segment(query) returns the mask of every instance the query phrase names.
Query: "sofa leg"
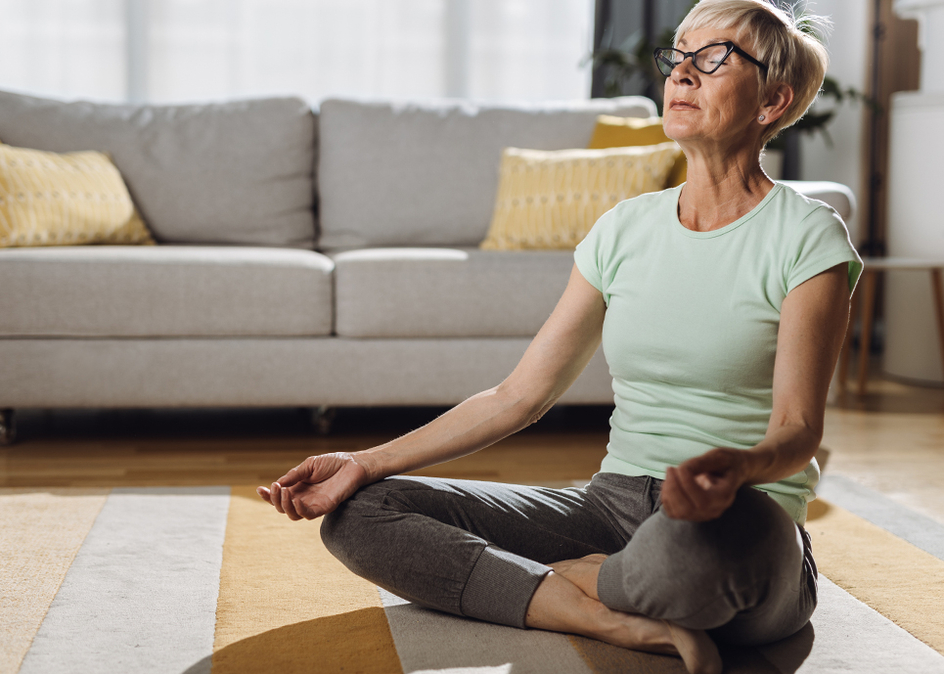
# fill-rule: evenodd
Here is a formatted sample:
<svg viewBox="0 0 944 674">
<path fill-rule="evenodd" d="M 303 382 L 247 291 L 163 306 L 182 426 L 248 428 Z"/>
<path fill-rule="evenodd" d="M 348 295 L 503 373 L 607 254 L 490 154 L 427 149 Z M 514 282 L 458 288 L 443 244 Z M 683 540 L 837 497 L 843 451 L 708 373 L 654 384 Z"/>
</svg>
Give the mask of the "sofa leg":
<svg viewBox="0 0 944 674">
<path fill-rule="evenodd" d="M 15 410 L 11 409 L 2 409 L 0 412 L 0 446 L 13 444 L 16 438 L 16 419 Z"/>
<path fill-rule="evenodd" d="M 327 435 L 331 433 L 333 423 L 337 415 L 337 409 L 326 405 L 322 405 L 311 409 L 310 416 L 310 422 L 314 430 L 320 435 Z"/>
</svg>

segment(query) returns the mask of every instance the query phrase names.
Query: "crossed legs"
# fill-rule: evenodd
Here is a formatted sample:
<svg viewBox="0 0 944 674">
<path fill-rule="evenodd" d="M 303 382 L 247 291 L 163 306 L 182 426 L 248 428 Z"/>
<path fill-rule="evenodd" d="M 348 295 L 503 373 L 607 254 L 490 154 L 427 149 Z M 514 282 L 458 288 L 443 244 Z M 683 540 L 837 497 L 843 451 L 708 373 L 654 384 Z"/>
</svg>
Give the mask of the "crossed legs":
<svg viewBox="0 0 944 674">
<path fill-rule="evenodd" d="M 490 483 L 419 478 L 392 478 L 366 487 L 324 520 L 321 533 L 329 550 L 354 572 L 409 600 L 436 609 L 502 624 L 581 634 L 626 647 L 681 655 L 690 671 L 719 671 L 720 663 L 713 642 L 705 633 L 743 643 L 770 641 L 786 636 L 806 624 L 815 602 L 815 587 L 808 582 L 800 532 L 776 503 L 758 491 L 745 489 L 727 514 L 713 523 L 699 524 L 673 521 L 657 510 L 659 480 L 599 474 L 587 489 L 557 490 Z M 585 577 L 588 570 L 599 578 L 588 585 Z M 567 562 L 589 556 L 583 563 Z"/>
</svg>

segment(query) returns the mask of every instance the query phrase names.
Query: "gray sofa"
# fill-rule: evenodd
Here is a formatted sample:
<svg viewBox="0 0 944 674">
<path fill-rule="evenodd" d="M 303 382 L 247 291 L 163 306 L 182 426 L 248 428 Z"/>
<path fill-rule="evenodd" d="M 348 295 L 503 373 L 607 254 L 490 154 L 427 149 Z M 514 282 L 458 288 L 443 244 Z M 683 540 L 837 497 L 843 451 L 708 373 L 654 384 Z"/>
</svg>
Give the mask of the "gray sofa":
<svg viewBox="0 0 944 674">
<path fill-rule="evenodd" d="M 56 101 L 0 92 L 0 142 L 58 152 L 91 149 L 110 152 L 159 245 L 0 249 L 0 378 L 1 440 L 15 408 L 449 405 L 501 381 L 512 369 L 562 293 L 572 262 L 571 252 L 480 252 L 492 212 L 501 148 L 508 146 L 544 149 L 586 147 L 598 113 L 645 117 L 656 113 L 652 101 L 636 97 L 527 106 L 488 106 L 459 101 L 415 103 L 327 100 L 315 112 L 301 99 L 281 98 L 186 106 L 126 106 Z M 600 352 L 561 401 L 572 404 L 608 403 L 613 392 Z M 832 182 L 800 185 L 848 216 L 853 206 L 850 190 Z"/>
</svg>

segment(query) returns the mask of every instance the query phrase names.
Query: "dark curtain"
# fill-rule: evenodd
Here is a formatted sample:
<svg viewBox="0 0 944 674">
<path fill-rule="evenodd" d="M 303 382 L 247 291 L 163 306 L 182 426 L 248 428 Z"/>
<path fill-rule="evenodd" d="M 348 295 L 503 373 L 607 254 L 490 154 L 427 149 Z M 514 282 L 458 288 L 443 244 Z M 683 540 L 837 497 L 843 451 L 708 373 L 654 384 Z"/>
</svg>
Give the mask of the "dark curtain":
<svg viewBox="0 0 944 674">
<path fill-rule="evenodd" d="M 636 40 L 643 39 L 652 44 L 659 42 L 659 36 L 669 30 L 673 30 L 692 4 L 692 0 L 596 0 L 595 11 L 594 52 L 602 48 L 615 49 L 630 49 Z M 624 83 L 620 95 L 646 95 L 650 97 L 656 92 L 640 77 Z M 592 76 L 591 97 L 604 97 L 605 68 L 594 69 Z"/>
</svg>

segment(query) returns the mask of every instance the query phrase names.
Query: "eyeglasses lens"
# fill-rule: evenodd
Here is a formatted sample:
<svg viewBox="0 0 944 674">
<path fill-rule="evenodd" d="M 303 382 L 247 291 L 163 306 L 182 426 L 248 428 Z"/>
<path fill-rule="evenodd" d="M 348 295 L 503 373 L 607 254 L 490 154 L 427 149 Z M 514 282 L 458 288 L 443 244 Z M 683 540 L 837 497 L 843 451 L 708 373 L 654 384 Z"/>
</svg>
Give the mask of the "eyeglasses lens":
<svg viewBox="0 0 944 674">
<path fill-rule="evenodd" d="M 692 55 L 693 65 L 700 71 L 707 74 L 715 72 L 724 61 L 729 52 L 728 46 L 721 44 L 708 46 L 699 50 Z M 684 53 L 675 49 L 667 48 L 659 50 L 656 60 L 659 69 L 667 78 L 672 72 L 685 58 Z"/>
<path fill-rule="evenodd" d="M 656 57 L 656 63 L 660 71 L 665 77 L 669 77 L 672 71 L 681 61 L 682 57 L 682 53 L 676 50 L 667 48 L 659 50 Z"/>
<path fill-rule="evenodd" d="M 705 73 L 711 73 L 718 69 L 725 59 L 729 52 L 728 46 L 722 45 L 712 45 L 697 52 L 693 57 L 693 62 L 696 68 Z"/>
</svg>

